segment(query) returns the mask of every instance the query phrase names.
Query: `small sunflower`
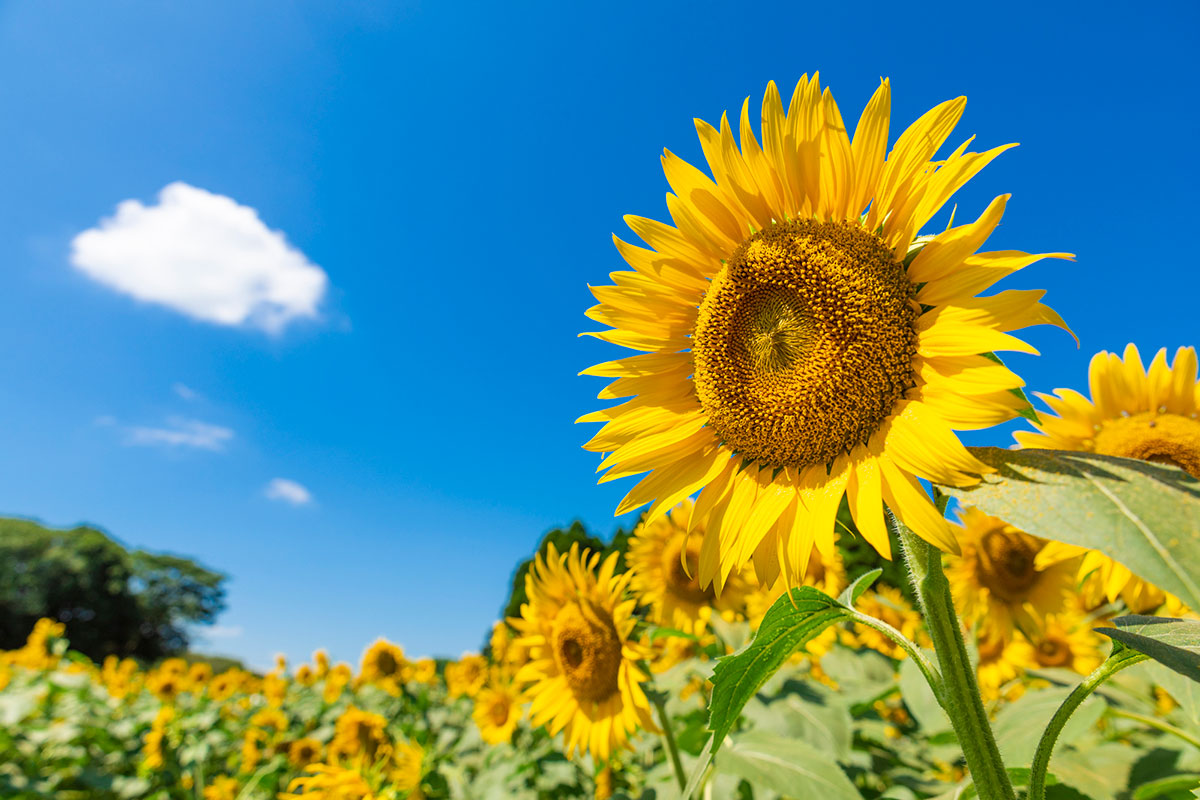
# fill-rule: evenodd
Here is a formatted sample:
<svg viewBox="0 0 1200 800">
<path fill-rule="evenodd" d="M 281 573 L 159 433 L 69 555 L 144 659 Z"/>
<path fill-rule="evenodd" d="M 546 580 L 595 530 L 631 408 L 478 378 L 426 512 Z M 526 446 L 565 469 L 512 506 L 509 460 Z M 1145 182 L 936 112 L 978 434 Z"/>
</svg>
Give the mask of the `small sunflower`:
<svg viewBox="0 0 1200 800">
<path fill-rule="evenodd" d="M 603 481 L 649 472 L 623 499 L 617 515 L 649 503 L 648 523 L 683 499 L 700 491 L 693 518 L 708 520 L 698 569 L 701 584 L 718 583 L 752 560 L 762 584 L 773 585 L 781 569 L 790 585 L 801 583 L 812 547 L 830 555 L 835 549 L 835 516 L 844 495 L 860 532 L 882 555 L 891 557 L 883 512 L 884 502 L 921 536 L 943 550 L 956 551 L 956 540 L 918 479 L 956 486 L 972 485 L 992 469 L 967 452 L 954 431 L 986 428 L 1013 418 L 1027 403 L 1013 392 L 1023 380 L 986 354 L 997 351 L 1037 352 L 1008 332 L 1038 324 L 1066 325 L 1041 301 L 1044 291 L 1006 291 L 980 298 L 976 294 L 1045 256 L 1011 251 L 977 252 L 1002 218 L 1008 196 L 997 197 L 976 221 L 922 237 L 918 235 L 956 191 L 1010 145 L 968 153 L 969 139 L 941 160 L 933 160 L 963 113 L 965 97 L 938 104 L 903 132 L 887 156 L 891 85 L 885 80 L 864 110 L 852 142 L 834 99 L 815 76 L 801 78 L 786 113 L 774 82 L 768 85 L 762 104 L 761 146 L 751 126 L 749 99 L 742 106 L 739 147 L 727 118 L 718 129 L 698 120 L 696 126 L 712 178 L 667 151 L 661 161 L 672 190 L 666 200 L 674 226 L 631 215 L 625 220 L 650 250 L 614 240 L 633 272 L 613 272 L 614 286 L 595 287 L 590 318 L 611 328 L 593 336 L 644 353 L 590 368 L 584 374 L 616 379 L 598 396 L 627 401 L 579 420 L 606 424 L 584 447 L 605 454 Z"/>
<path fill-rule="evenodd" d="M 400 740 L 396 744 L 389 777 L 392 784 L 398 790 L 408 792 L 408 800 L 418 800 L 422 794 L 420 787 L 425 767 L 425 750 L 416 743 Z"/>
<path fill-rule="evenodd" d="M 369 763 L 373 762 L 383 754 L 390 753 L 389 741 L 385 731 L 386 721 L 384 717 L 376 713 L 366 711 L 351 705 L 336 719 L 334 736 L 329 745 L 329 761 L 344 759 L 358 759 Z"/>
<path fill-rule="evenodd" d="M 488 670 L 487 660 L 482 656 L 477 654 L 466 654 L 457 662 L 448 664 L 445 669 L 445 678 L 450 698 L 455 698 L 461 696 L 474 697 L 480 690 L 487 680 Z"/>
<path fill-rule="evenodd" d="M 1101 637 L 1092 631 L 1081 615 L 1077 614 L 1047 615 L 1037 627 L 1026 632 L 1026 636 L 1013 642 L 1013 660 L 1027 669 L 1061 668 L 1072 670 L 1081 674 L 1088 674 L 1103 662 L 1101 651 Z"/>
<path fill-rule="evenodd" d="M 1197 355 L 1194 347 L 1179 347 L 1172 364 L 1168 365 L 1166 348 L 1159 350 L 1146 371 L 1136 345 L 1128 344 L 1123 357 L 1103 351 L 1092 357 L 1089 370 L 1090 399 L 1071 389 L 1056 389 L 1054 395 L 1037 394 L 1057 416 L 1043 414 L 1037 432 L 1019 431 L 1013 435 L 1023 448 L 1083 451 L 1171 464 L 1200 479 L 1200 384 L 1197 380 Z M 1142 613 L 1163 604 L 1165 593 L 1132 574 L 1126 567 L 1092 550 L 1079 566 L 1079 580 L 1092 582 L 1084 589 L 1111 602 L 1122 598 L 1133 612 Z M 1088 552 L 1081 548 L 1056 542 L 1041 558 L 1046 564 Z"/>
<path fill-rule="evenodd" d="M 1004 692 L 1004 687 L 1019 676 L 1020 672 L 1017 651 L 1011 638 L 989 629 L 977 639 L 978 662 L 976 671 L 978 684 L 983 700 L 990 702 L 999 699 Z"/>
<path fill-rule="evenodd" d="M 730 575 L 718 597 L 712 584 L 702 587 L 699 581 L 700 548 L 704 529 L 703 520 L 689 526 L 693 503 L 689 498 L 678 505 L 667 514 L 652 521 L 639 524 L 629 543 L 626 559 L 627 567 L 633 573 L 629 587 L 642 604 L 650 607 L 650 620 L 656 624 L 694 635 L 703 632 L 713 612 L 730 611 L 741 607 L 748 585 L 736 575 Z"/>
<path fill-rule="evenodd" d="M 1076 565 L 1073 561 L 1039 566 L 1038 557 L 1049 543 L 1026 533 L 1001 520 L 970 507 L 963 512 L 960 538 L 961 556 L 949 556 L 947 574 L 955 603 L 968 623 L 992 629 L 1000 636 L 1010 636 L 1015 623 L 1028 621 L 1031 612 L 1038 615 L 1061 612 L 1073 588 Z"/>
<path fill-rule="evenodd" d="M 406 669 L 404 675 L 405 681 L 425 685 L 433 685 L 437 683 L 437 666 L 435 660 L 431 658 L 423 658 L 409 664 Z"/>
<path fill-rule="evenodd" d="M 494 745 L 509 742 L 523 714 L 521 706 L 520 694 L 512 684 L 507 682 L 499 682 L 486 687 L 475 696 L 472 716 L 485 742 Z"/>
<path fill-rule="evenodd" d="M 287 747 L 287 759 L 294 767 L 301 768 L 320 760 L 323 748 L 321 742 L 311 738 L 305 737 L 290 742 Z"/>
<path fill-rule="evenodd" d="M 384 639 L 380 638 L 367 649 L 363 656 L 360 672 L 360 676 L 363 681 L 377 685 L 392 694 L 398 694 L 408 663 L 402 648 Z"/>
<path fill-rule="evenodd" d="M 527 603 L 521 606 L 521 618 L 514 620 L 523 644 L 530 648 L 529 662 L 517 673 L 517 682 L 528 685 L 524 697 L 531 702 L 530 719 L 534 726 L 544 725 L 551 735 L 564 734 L 567 754 L 590 753 L 597 762 L 606 761 L 614 750 L 629 747 L 630 739 L 639 728 L 655 730 L 650 704 L 641 685 L 649 678 L 636 663 L 648 655 L 633 638 L 635 600 L 624 598 L 631 574 L 614 575 L 617 553 L 600 563 L 600 557 L 573 545 L 569 553 L 560 555 L 551 543 L 546 554 L 539 554 L 526 578 Z"/>
</svg>

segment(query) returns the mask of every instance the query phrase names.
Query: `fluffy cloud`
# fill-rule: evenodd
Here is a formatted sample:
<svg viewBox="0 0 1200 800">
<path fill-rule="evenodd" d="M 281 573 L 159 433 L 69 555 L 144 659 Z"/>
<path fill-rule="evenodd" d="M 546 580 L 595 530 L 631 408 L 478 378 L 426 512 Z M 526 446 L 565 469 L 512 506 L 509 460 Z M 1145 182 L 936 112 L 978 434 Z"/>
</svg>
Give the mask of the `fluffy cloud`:
<svg viewBox="0 0 1200 800">
<path fill-rule="evenodd" d="M 188 447 L 213 451 L 220 451 L 235 435 L 231 429 L 195 420 L 173 417 L 168 420 L 168 426 L 160 428 L 148 427 L 132 427 L 127 430 L 126 443 L 130 445 L 181 447 Z"/>
<path fill-rule="evenodd" d="M 308 489 L 295 481 L 283 478 L 274 478 L 267 486 L 264 491 L 265 496 L 270 499 L 282 501 L 298 506 L 312 503 L 312 496 Z"/>
<path fill-rule="evenodd" d="M 144 205 L 135 199 L 120 202 L 114 216 L 77 235 L 72 241 L 71 264 L 96 281 L 143 301 L 160 304 L 200 320 L 228 326 L 250 325 L 275 334 L 295 319 L 315 318 L 328 284 L 327 274 L 287 242 L 282 232 L 269 230 L 253 208 L 237 204 L 233 199 L 175 181 L 160 191 L 157 205 Z"/>
</svg>

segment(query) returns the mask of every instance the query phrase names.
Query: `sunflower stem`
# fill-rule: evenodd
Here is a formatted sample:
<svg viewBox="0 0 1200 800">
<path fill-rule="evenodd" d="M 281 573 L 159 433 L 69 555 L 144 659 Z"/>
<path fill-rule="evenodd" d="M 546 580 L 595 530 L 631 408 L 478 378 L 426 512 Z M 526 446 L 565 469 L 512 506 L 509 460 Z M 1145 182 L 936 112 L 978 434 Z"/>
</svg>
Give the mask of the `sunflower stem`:
<svg viewBox="0 0 1200 800">
<path fill-rule="evenodd" d="M 1136 651 L 1114 644 L 1114 652 L 1073 690 L 1058 708 L 1039 741 L 1031 768 L 1027 800 L 1045 800 L 1045 784 L 1049 763 L 1056 741 L 1069 718 L 1082 702 L 1103 683 L 1118 672 L 1143 661 L 1149 657 Z"/>
<path fill-rule="evenodd" d="M 674 771 L 680 790 L 684 791 L 687 786 L 687 777 L 685 773 L 665 705 L 665 699 L 660 693 L 654 692 L 649 696 L 657 710 L 666 748 L 670 756 Z"/>
<path fill-rule="evenodd" d="M 974 670 L 968 657 L 960 624 L 953 606 L 949 584 L 942 567 L 941 552 L 919 537 L 897 519 L 890 510 L 885 514 L 889 529 L 896 534 L 934 646 L 942 677 L 942 684 L 938 699 L 950 718 L 980 800 L 1015 800 L 1015 794 L 998 749 L 979 691 Z"/>
</svg>

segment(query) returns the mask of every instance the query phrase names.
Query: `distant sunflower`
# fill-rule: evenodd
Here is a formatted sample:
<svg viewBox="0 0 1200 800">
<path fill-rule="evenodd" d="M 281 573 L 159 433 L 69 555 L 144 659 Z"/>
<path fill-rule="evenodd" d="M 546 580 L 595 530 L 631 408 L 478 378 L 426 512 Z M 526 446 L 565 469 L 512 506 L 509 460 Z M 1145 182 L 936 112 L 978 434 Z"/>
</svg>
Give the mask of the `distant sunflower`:
<svg viewBox="0 0 1200 800">
<path fill-rule="evenodd" d="M 472 716 L 485 742 L 493 745 L 509 742 L 523 714 L 521 705 L 520 694 L 512 684 L 507 682 L 500 682 L 486 687 L 474 697 L 475 704 Z"/>
<path fill-rule="evenodd" d="M 287 747 L 287 759 L 294 767 L 302 768 L 311 763 L 318 761 L 321 757 L 323 746 L 319 741 L 308 737 L 295 740 L 289 743 Z"/>
<path fill-rule="evenodd" d="M 969 506 L 963 513 L 960 539 L 961 555 L 948 557 L 947 574 L 955 603 L 967 622 L 985 627 L 1004 637 L 1010 636 L 1015 624 L 1028 620 L 1031 614 L 1047 614 L 1061 611 L 1074 586 L 1075 562 L 1064 562 L 1038 566 L 1038 556 L 1049 543 L 1022 531 L 998 518 L 987 515 L 975 508 Z"/>
<path fill-rule="evenodd" d="M 408 665 L 403 649 L 381 637 L 367 649 L 362 658 L 360 677 L 365 682 L 378 685 L 393 694 L 398 694 Z"/>
<path fill-rule="evenodd" d="M 334 735 L 329 745 L 329 757 L 331 761 L 342 759 L 357 759 L 365 763 L 372 763 L 380 757 L 390 753 L 390 744 L 386 732 L 386 719 L 378 714 L 360 709 L 352 705 L 341 714 L 336 721 Z"/>
<path fill-rule="evenodd" d="M 1166 348 L 1159 350 L 1146 371 L 1136 345 L 1128 344 L 1122 357 L 1103 351 L 1092 357 L 1089 370 L 1090 400 L 1072 389 L 1056 389 L 1054 395 L 1037 394 L 1057 416 L 1043 414 L 1037 432 L 1019 431 L 1013 435 L 1023 448 L 1084 451 L 1171 464 L 1200 479 L 1200 384 L 1197 380 L 1197 354 L 1193 347 L 1180 347 L 1169 367 Z M 1079 567 L 1079 580 L 1088 580 L 1084 588 L 1093 598 L 1122 599 L 1135 614 L 1153 610 L 1165 601 L 1164 593 L 1103 554 L 1056 542 L 1041 555 L 1041 563 L 1053 563 L 1088 552 Z"/>
<path fill-rule="evenodd" d="M 774 82 L 768 85 L 762 105 L 762 145 L 754 138 L 748 98 L 741 111 L 740 149 L 727 118 L 718 129 L 697 120 L 700 143 L 713 178 L 667 151 L 661 161 L 674 194 L 666 196 L 673 226 L 632 215 L 625 220 L 651 250 L 614 241 L 633 271 L 612 273 L 616 285 L 596 287 L 588 317 L 611 328 L 591 336 L 644 353 L 591 367 L 584 374 L 617 379 L 598 396 L 630 400 L 579 420 L 606 424 L 584 447 L 604 454 L 605 481 L 648 472 L 617 507 L 618 515 L 650 502 L 649 523 L 683 499 L 700 491 L 693 518 L 708 520 L 700 557 L 700 584 L 721 583 L 751 559 L 763 585 L 773 585 L 781 570 L 791 585 L 801 582 L 813 547 L 828 555 L 835 550 L 835 517 L 843 495 L 863 536 L 884 556 L 891 557 L 882 508 L 885 503 L 921 536 L 943 550 L 956 551 L 956 540 L 918 479 L 964 487 L 992 470 L 969 453 L 953 431 L 986 428 L 1013 418 L 1026 402 L 1012 392 L 1023 380 L 987 355 L 993 351 L 1037 352 L 1007 332 L 1044 322 L 1065 327 L 1059 315 L 1040 303 L 1043 291 L 1009 291 L 976 297 L 1002 278 L 1046 256 L 1013 251 L 976 252 L 1001 220 L 1008 197 L 997 197 L 976 221 L 925 238 L 917 235 L 958 189 L 1011 144 L 980 153 L 966 152 L 969 139 L 942 160 L 933 160 L 962 114 L 965 97 L 938 104 L 906 130 L 886 157 L 891 88 L 885 79 L 866 108 L 851 141 L 832 95 L 806 76 L 800 80 L 786 113 Z"/>
<path fill-rule="evenodd" d="M 474 697 L 483 686 L 487 679 L 488 667 L 487 660 L 479 654 L 466 654 L 457 662 L 448 664 L 445 669 L 445 678 L 449 695 L 452 699 L 461 696 Z"/>
<path fill-rule="evenodd" d="M 1046 616 L 1037 627 L 1028 631 L 1026 636 L 1013 642 L 1013 661 L 1028 669 L 1063 668 L 1087 675 L 1104 661 L 1100 649 L 1101 637 L 1092 631 L 1082 616 L 1078 614 L 1065 614 Z"/>
<path fill-rule="evenodd" d="M 631 574 L 614 575 L 617 553 L 600 563 L 600 557 L 573 545 L 569 553 L 560 555 L 551 543 L 546 553 L 538 555 L 526 578 L 527 603 L 521 606 L 521 618 L 514 620 L 523 644 L 530 648 L 529 662 L 517 673 L 517 682 L 528 685 L 524 697 L 530 701 L 530 723 L 546 727 L 551 735 L 564 734 L 566 754 L 589 753 L 599 762 L 606 761 L 614 750 L 626 748 L 638 728 L 655 730 L 650 704 L 641 685 L 648 677 L 636 663 L 648 655 L 632 638 L 636 600 L 624 598 Z"/>
<path fill-rule="evenodd" d="M 639 525 L 629 543 L 625 561 L 632 574 L 630 586 L 640 603 L 650 607 L 650 620 L 656 624 L 691 634 L 698 634 L 703 631 L 712 613 L 739 609 L 749 586 L 737 574 L 730 575 L 718 597 L 712 584 L 702 587 L 699 581 L 700 547 L 705 526 L 702 520 L 688 527 L 693 504 L 689 498 L 678 505 L 666 515 Z"/>
<path fill-rule="evenodd" d="M 1012 638 L 997 633 L 993 630 L 987 630 L 977 640 L 978 661 L 977 666 L 977 680 L 983 700 L 990 702 L 999 699 L 1005 691 L 1004 687 L 1019 676 L 1018 658 Z"/>
</svg>

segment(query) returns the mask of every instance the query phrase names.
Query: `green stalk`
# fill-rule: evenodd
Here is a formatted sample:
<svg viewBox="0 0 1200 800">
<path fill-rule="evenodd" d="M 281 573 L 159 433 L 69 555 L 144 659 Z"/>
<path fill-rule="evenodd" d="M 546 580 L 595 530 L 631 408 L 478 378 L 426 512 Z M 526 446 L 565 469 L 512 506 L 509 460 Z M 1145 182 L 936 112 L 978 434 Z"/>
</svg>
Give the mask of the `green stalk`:
<svg viewBox="0 0 1200 800">
<path fill-rule="evenodd" d="M 660 726 L 663 732 L 663 738 L 672 763 L 676 778 L 681 792 L 687 788 L 687 778 L 681 760 L 679 752 L 666 710 L 663 696 L 657 692 L 652 692 L 650 697 L 658 712 Z"/>
<path fill-rule="evenodd" d="M 1038 744 L 1031 770 L 1027 800 L 1045 800 L 1045 782 L 1049 763 L 1053 749 L 1058 737 L 1072 714 L 1085 699 L 1099 686 L 1119 671 L 1145 660 L 1149 657 L 1114 643 L 1114 652 L 1073 690 L 1055 713 Z"/>
<path fill-rule="evenodd" d="M 1110 707 L 1109 714 L 1116 717 L 1138 722 L 1163 732 L 1175 736 L 1200 750 L 1200 738 L 1155 717 L 1130 712 Z"/>
<path fill-rule="evenodd" d="M 886 516 L 889 528 L 896 533 L 932 640 L 942 676 L 942 690 L 938 698 L 951 720 L 980 800 L 1015 800 L 1015 794 L 1001 758 L 979 691 L 974 670 L 969 659 L 958 618 L 953 607 L 949 585 L 942 567 L 941 552 L 923 540 L 905 526 L 889 511 Z"/>
</svg>

